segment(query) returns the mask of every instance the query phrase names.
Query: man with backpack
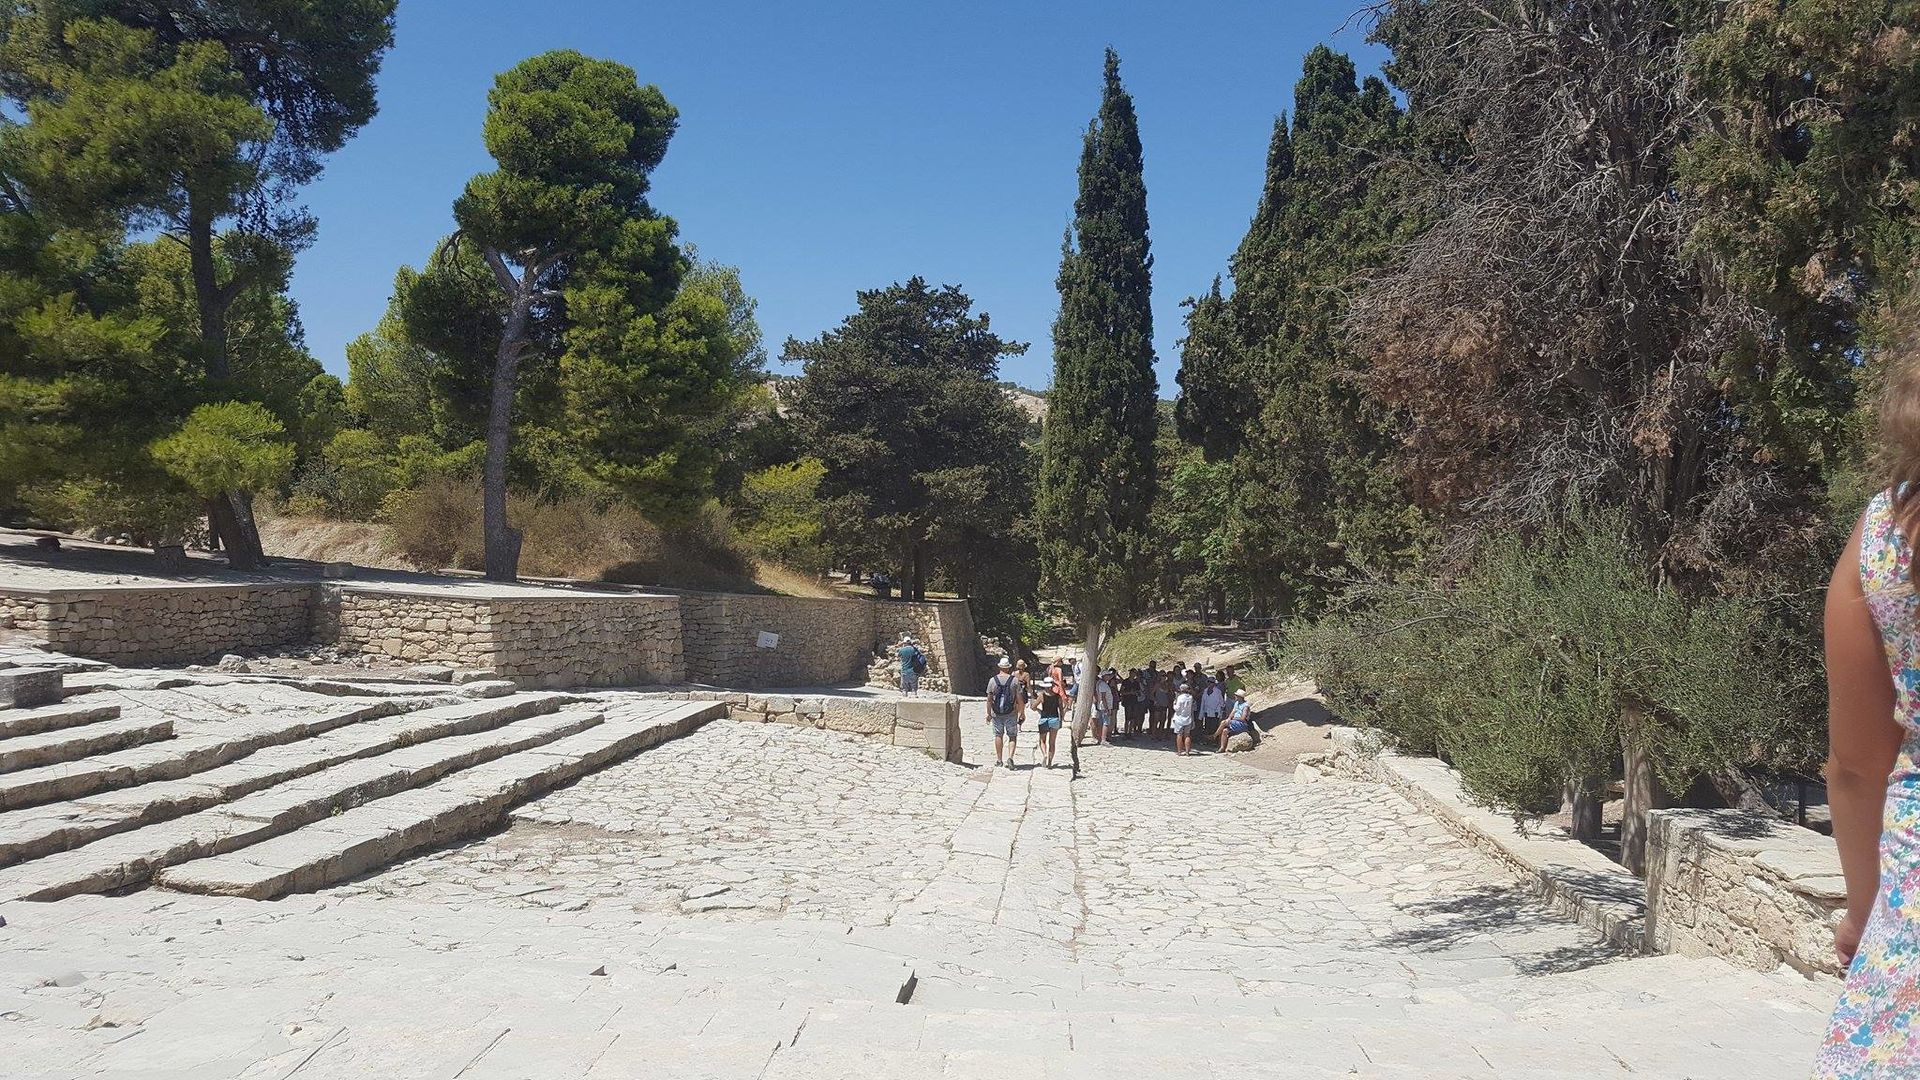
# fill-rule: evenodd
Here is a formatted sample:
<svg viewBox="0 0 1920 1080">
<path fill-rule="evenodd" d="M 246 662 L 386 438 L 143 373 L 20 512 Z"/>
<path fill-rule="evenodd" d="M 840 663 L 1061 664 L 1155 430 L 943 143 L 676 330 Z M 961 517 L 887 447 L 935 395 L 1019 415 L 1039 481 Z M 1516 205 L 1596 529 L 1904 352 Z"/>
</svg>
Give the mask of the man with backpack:
<svg viewBox="0 0 1920 1080">
<path fill-rule="evenodd" d="M 990 679 L 986 692 L 988 719 L 993 728 L 996 759 L 995 764 L 1013 769 L 1021 714 L 1025 704 L 1022 684 L 1014 674 L 1011 661 L 1004 657 L 999 661 L 997 674 Z"/>
<path fill-rule="evenodd" d="M 919 678 L 927 669 L 926 655 L 911 636 L 902 634 L 897 651 L 897 658 L 901 692 L 909 697 L 917 695 Z"/>
</svg>

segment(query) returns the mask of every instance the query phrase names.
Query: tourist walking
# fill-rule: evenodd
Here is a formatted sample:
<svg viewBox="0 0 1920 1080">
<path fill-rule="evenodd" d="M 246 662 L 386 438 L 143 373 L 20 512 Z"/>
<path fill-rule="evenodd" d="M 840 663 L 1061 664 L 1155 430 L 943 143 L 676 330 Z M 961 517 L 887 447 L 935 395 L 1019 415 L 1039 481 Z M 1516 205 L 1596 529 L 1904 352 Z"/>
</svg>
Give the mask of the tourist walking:
<svg viewBox="0 0 1920 1080">
<path fill-rule="evenodd" d="M 1172 706 L 1172 715 L 1171 724 L 1175 740 L 1175 752 L 1181 756 L 1190 756 L 1192 752 L 1191 733 L 1193 728 L 1196 705 L 1195 697 L 1191 686 L 1182 684 Z"/>
<path fill-rule="evenodd" d="M 902 634 L 896 653 L 896 658 L 898 663 L 900 688 L 902 693 L 908 696 L 916 696 L 921 675 L 926 671 L 927 663 L 926 655 L 910 635 Z"/>
<path fill-rule="evenodd" d="M 1021 683 L 1015 675 L 1010 661 L 1004 657 L 999 661 L 997 673 L 990 679 L 986 692 L 988 718 L 993 730 L 996 760 L 994 765 L 1013 769 L 1020 722 L 1026 704 Z"/>
<path fill-rule="evenodd" d="M 1016 679 L 1020 685 L 1020 701 L 1019 719 L 1022 726 L 1027 718 L 1027 710 L 1034 699 L 1033 680 L 1025 659 L 1021 659 L 1016 663 L 1014 673 Z"/>
<path fill-rule="evenodd" d="M 1065 701 L 1065 687 L 1057 684 L 1051 676 L 1040 681 L 1037 689 L 1040 695 L 1039 714 L 1036 736 L 1042 767 L 1052 769 L 1058 733 L 1062 723 L 1062 712 Z"/>
<path fill-rule="evenodd" d="M 1833 830 L 1846 883 L 1846 910 L 1834 933 L 1836 953 L 1848 968 L 1814 1072 L 1819 1080 L 1920 1075 L 1920 880 L 1920 595 L 1916 595 L 1915 541 L 1920 538 L 1920 357 L 1906 357 L 1894 370 L 1882 411 L 1882 430 L 1891 463 L 1891 487 L 1872 498 L 1836 566 L 1826 599 L 1825 629 L 1830 755 L 1826 776 Z"/>
</svg>

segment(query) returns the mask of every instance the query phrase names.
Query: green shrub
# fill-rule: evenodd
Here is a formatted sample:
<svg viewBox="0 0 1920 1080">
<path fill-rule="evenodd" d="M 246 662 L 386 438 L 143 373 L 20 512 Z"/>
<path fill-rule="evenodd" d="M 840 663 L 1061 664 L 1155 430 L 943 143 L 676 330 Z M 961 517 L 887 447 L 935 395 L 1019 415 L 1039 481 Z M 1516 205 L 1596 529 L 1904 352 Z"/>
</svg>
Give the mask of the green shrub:
<svg viewBox="0 0 1920 1080">
<path fill-rule="evenodd" d="M 734 519 L 741 542 L 760 560 L 820 574 L 829 568 L 830 556 L 823 540 L 823 508 L 816 492 L 827 471 L 823 463 L 810 457 L 790 463 L 773 466 L 747 474 L 735 502 Z"/>
<path fill-rule="evenodd" d="M 1468 791 L 1489 805 L 1527 812 L 1557 807 L 1565 785 L 1591 788 L 1614 776 L 1625 738 L 1640 738 L 1669 789 L 1683 791 L 1696 776 L 1726 767 L 1802 766 L 1811 718 L 1818 715 L 1815 663 L 1787 655 L 1790 645 L 1779 625 L 1755 602 L 1722 596 L 1688 597 L 1644 575 L 1644 561 L 1618 518 L 1573 513 L 1558 532 L 1529 539 L 1497 537 L 1452 577 L 1414 574 L 1397 580 L 1361 579 L 1323 619 L 1288 628 L 1283 667 L 1314 677 L 1333 710 L 1352 722 L 1382 729 L 1407 751 L 1442 754 L 1458 768 Z M 1629 729 L 1622 717 L 1629 709 L 1649 715 L 1647 729 Z"/>
</svg>

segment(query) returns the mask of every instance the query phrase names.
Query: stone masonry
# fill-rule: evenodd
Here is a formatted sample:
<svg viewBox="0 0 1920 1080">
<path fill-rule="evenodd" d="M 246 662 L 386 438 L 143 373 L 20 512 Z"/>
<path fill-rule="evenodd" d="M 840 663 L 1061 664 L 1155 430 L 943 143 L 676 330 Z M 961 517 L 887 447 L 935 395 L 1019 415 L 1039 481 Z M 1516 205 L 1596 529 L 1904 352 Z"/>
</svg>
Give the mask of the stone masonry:
<svg viewBox="0 0 1920 1080">
<path fill-rule="evenodd" d="M 743 687 L 837 685 L 862 681 L 874 650 L 913 632 L 930 654 L 932 673 L 963 687 L 977 681 L 979 647 L 965 601 L 914 603 L 864 599 L 651 592 L 602 587 L 510 586 L 424 576 L 404 585 L 289 580 L 245 585 L 158 582 L 118 588 L 16 587 L 0 559 L 0 627 L 20 631 L 64 653 L 138 667 L 199 662 L 225 653 L 307 644 L 333 644 L 345 652 L 375 654 L 397 661 L 490 671 L 524 686 L 598 686 L 697 683 Z"/>
<path fill-rule="evenodd" d="M 1716 955 L 1756 970 L 1772 970 L 1783 965 L 1802 972 L 1838 974 L 1831 929 L 1845 905 L 1845 884 L 1830 837 L 1740 810 L 1671 809 L 1652 812 L 1649 832 L 1647 934 L 1652 949 L 1689 956 Z"/>
</svg>

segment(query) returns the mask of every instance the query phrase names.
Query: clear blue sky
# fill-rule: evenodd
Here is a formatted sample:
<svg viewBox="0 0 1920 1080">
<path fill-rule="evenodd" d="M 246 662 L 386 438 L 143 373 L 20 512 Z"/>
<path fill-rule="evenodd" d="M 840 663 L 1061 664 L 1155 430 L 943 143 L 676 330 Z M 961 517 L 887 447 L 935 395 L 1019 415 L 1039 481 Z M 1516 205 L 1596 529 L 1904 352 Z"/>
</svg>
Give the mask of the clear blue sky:
<svg viewBox="0 0 1920 1080">
<path fill-rule="evenodd" d="M 492 0 L 401 0 L 396 41 L 379 78 L 380 115 L 331 160 L 304 200 L 320 219 L 319 241 L 299 259 L 294 285 L 312 353 L 344 378 L 344 345 L 380 318 L 398 265 L 419 264 L 451 226 L 450 204 L 468 177 L 491 166 L 479 140 L 487 90 L 494 74 L 543 49 L 569 47 L 629 64 L 680 109 L 681 126 L 655 179 L 654 202 L 707 257 L 739 266 L 775 361 L 786 337 L 813 337 L 852 311 L 855 290 L 920 276 L 965 288 L 1003 336 L 1033 343 L 1030 353 L 1006 362 L 1004 376 L 1037 388 L 1048 384 L 1058 248 L 1070 216 L 1081 135 L 1097 107 L 1102 47 L 1115 46 L 1141 118 L 1154 254 L 1156 339 L 1163 396 L 1172 394 L 1183 298 L 1204 290 L 1242 235 L 1256 200 L 1273 117 L 1288 108 L 1302 55 L 1322 40 L 1354 56 L 1361 73 L 1376 71 L 1385 53 L 1366 43 L 1359 24 L 1341 29 L 1362 0 L 1216 0 L 1201 4 L 1058 0 L 1052 3 L 785 2 L 558 0 L 533 5 Z"/>
</svg>

